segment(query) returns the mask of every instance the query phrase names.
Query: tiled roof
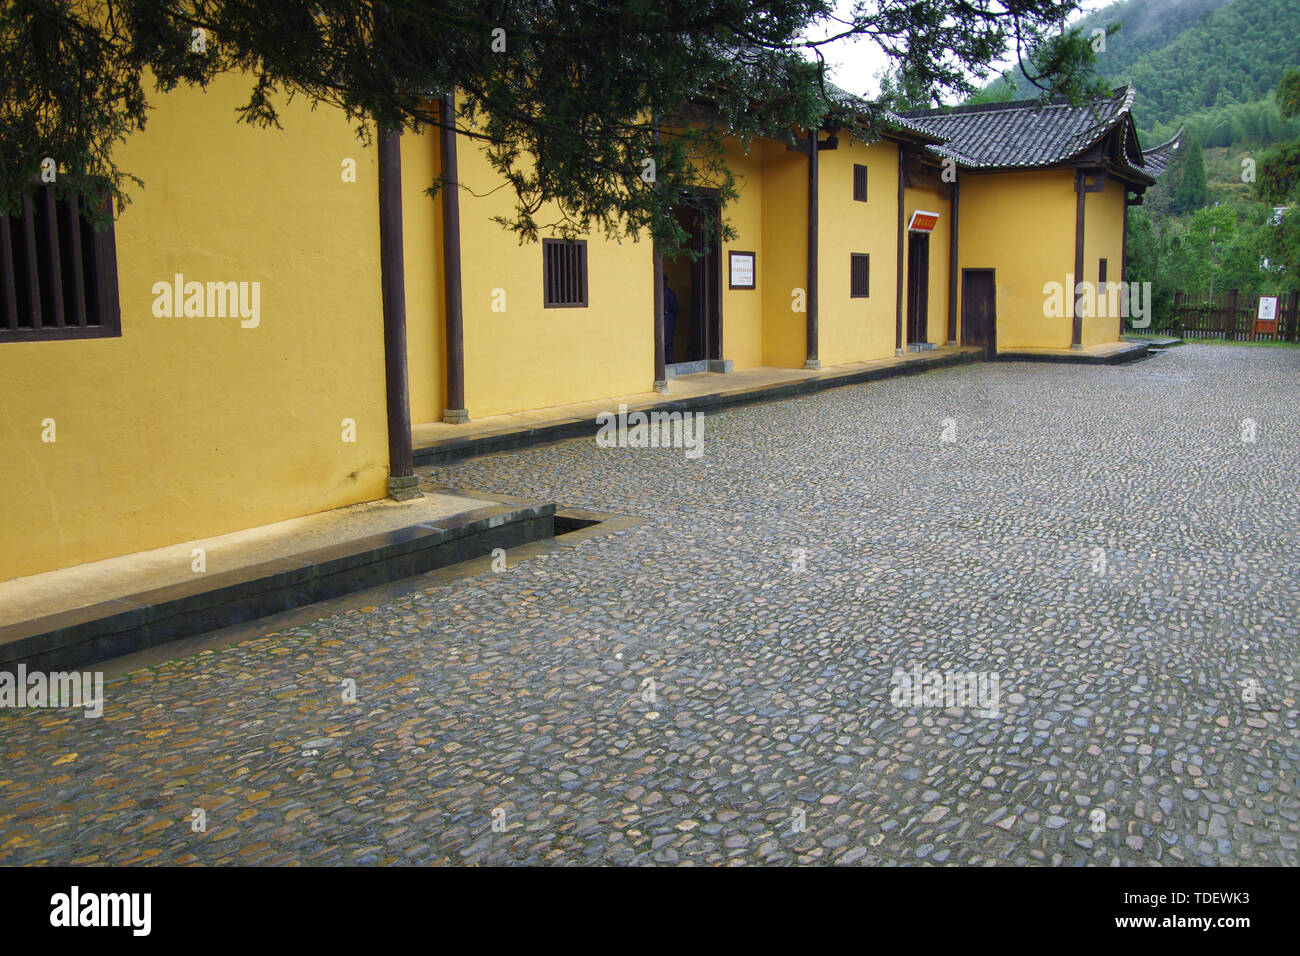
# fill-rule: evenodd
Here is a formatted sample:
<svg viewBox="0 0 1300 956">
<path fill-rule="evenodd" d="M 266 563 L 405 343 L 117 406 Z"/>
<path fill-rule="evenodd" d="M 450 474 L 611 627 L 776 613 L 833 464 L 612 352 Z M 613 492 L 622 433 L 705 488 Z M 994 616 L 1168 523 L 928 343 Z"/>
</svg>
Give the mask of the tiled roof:
<svg viewBox="0 0 1300 956">
<path fill-rule="evenodd" d="M 1185 131 L 1185 127 L 1180 127 L 1176 134 L 1167 142 L 1143 151 L 1144 169 L 1152 175 L 1158 177 L 1165 171 L 1174 158 L 1174 154 L 1180 147 L 1182 137 Z"/>
<path fill-rule="evenodd" d="M 869 115 L 874 111 L 878 112 L 886 127 L 915 134 L 917 138 L 937 144 L 943 142 L 941 138 L 919 123 L 909 119 L 904 115 L 889 110 L 881 109 L 869 101 L 836 86 L 828 81 L 824 81 L 826 91 L 835 103 L 843 108 L 855 110 L 863 115 Z"/>
<path fill-rule="evenodd" d="M 942 144 L 930 148 L 938 155 L 952 158 L 965 167 L 980 169 L 1048 167 L 1070 160 L 1089 149 L 1129 117 L 1136 91 L 1130 86 L 1117 88 L 1107 99 L 1077 107 L 1059 99 L 1044 103 L 1037 101 L 1020 101 L 905 112 L 901 117 L 941 138 Z M 1125 163 L 1138 172 L 1153 176 L 1160 174 L 1145 168 L 1135 140 L 1126 128 L 1123 142 Z"/>
</svg>

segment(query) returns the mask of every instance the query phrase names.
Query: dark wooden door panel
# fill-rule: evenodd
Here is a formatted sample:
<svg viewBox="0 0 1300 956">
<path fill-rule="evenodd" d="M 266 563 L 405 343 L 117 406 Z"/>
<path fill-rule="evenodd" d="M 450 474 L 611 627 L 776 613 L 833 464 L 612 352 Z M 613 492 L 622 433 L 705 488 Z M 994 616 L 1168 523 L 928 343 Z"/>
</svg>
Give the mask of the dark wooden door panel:
<svg viewBox="0 0 1300 956">
<path fill-rule="evenodd" d="M 984 347 L 986 357 L 992 357 L 996 351 L 996 286 L 994 269 L 963 269 L 962 274 L 962 345 Z"/>
<path fill-rule="evenodd" d="M 929 233 L 909 233 L 908 274 L 908 343 L 922 343 L 928 341 Z"/>
</svg>

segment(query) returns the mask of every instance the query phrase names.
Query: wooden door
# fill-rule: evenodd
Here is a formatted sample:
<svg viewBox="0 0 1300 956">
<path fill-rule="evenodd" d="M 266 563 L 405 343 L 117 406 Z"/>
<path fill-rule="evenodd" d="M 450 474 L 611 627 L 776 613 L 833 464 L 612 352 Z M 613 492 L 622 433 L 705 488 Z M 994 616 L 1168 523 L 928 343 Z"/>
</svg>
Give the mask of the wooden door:
<svg viewBox="0 0 1300 956">
<path fill-rule="evenodd" d="M 907 341 L 911 343 L 923 343 L 928 341 L 928 293 L 929 233 L 913 232 L 909 234 L 907 306 L 908 310 Z"/>
<path fill-rule="evenodd" d="M 986 358 L 992 358 L 996 351 L 996 294 L 995 271 L 991 269 L 962 269 L 962 345 L 984 347 Z"/>
</svg>

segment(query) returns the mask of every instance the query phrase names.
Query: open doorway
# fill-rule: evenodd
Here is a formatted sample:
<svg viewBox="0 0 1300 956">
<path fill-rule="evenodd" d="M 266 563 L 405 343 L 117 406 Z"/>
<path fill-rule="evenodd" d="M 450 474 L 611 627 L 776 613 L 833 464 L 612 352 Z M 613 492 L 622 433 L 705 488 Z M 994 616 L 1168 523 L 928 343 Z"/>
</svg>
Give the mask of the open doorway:
<svg viewBox="0 0 1300 956">
<path fill-rule="evenodd" d="M 665 325 L 665 361 L 674 375 L 707 370 L 707 361 L 721 359 L 721 331 L 720 204 L 717 196 L 702 191 L 691 195 L 674 207 L 673 213 L 678 223 L 688 235 L 686 247 L 696 254 L 694 259 L 685 254 L 663 260 L 663 271 L 667 286 L 675 294 L 678 304 L 677 318 L 671 343 L 668 339 Z"/>
</svg>

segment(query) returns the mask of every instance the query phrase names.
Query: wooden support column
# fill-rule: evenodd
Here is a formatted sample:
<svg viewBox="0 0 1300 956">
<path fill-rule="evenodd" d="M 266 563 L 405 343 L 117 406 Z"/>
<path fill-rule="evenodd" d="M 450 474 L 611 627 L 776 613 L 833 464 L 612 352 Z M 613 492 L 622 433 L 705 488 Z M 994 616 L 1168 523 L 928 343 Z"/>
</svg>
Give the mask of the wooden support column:
<svg viewBox="0 0 1300 956">
<path fill-rule="evenodd" d="M 1073 274 L 1073 284 L 1069 292 L 1071 304 L 1072 328 L 1071 349 L 1082 350 L 1082 314 L 1079 292 L 1079 284 L 1083 281 L 1084 253 L 1085 208 L 1087 191 L 1086 184 L 1086 174 L 1082 168 L 1076 168 L 1075 173 L 1076 207 L 1075 242 Z"/>
<path fill-rule="evenodd" d="M 384 340 L 389 469 L 388 486 L 390 496 L 398 501 L 419 497 L 418 481 L 413 472 L 406 343 L 400 139 L 400 131 L 383 129 L 378 132 L 378 174 L 381 284 Z"/>
<path fill-rule="evenodd" d="M 957 332 L 958 285 L 959 263 L 959 241 L 958 237 L 959 219 L 959 181 L 954 178 L 950 207 L 951 217 L 949 251 L 948 339 L 947 345 L 954 346 L 958 345 Z"/>
<path fill-rule="evenodd" d="M 807 256 L 806 349 L 805 369 L 816 370 L 821 368 L 819 357 L 818 294 L 818 281 L 819 251 L 818 244 L 819 222 L 819 162 L 818 129 L 809 129 L 809 167 Z"/>
<path fill-rule="evenodd" d="M 652 270 L 653 296 L 654 378 L 653 387 L 656 392 L 666 393 L 668 389 L 666 370 L 666 354 L 664 304 L 663 256 L 659 246 L 655 242 L 652 254 Z M 654 128 L 654 139 L 657 148 L 661 141 L 661 132 L 657 117 Z"/>
<path fill-rule="evenodd" d="M 454 93 L 446 93 L 440 99 L 441 117 L 445 125 L 440 132 L 440 154 L 443 178 L 442 199 L 443 223 L 443 268 L 445 303 L 446 407 L 443 413 L 443 423 L 460 424 L 469 422 L 465 396 L 464 363 L 463 306 L 458 180 L 457 135 L 455 131 Z"/>
<path fill-rule="evenodd" d="M 899 151 L 897 194 L 897 223 L 896 227 L 897 239 L 896 266 L 896 356 L 906 355 L 903 342 L 904 286 L 905 225 L 905 183 L 906 179 L 904 167 L 905 151 L 901 145 Z"/>
<path fill-rule="evenodd" d="M 654 315 L 653 320 L 654 352 L 654 380 L 653 387 L 656 392 L 666 393 L 668 389 L 666 370 L 666 356 L 663 283 L 663 256 L 656 245 L 652 257 L 652 264 L 654 291 L 653 300 Z"/>
<path fill-rule="evenodd" d="M 1128 291 L 1126 279 L 1127 239 L 1128 210 L 1129 206 L 1127 185 L 1123 190 L 1122 234 L 1121 251 L 1121 265 L 1120 276 L 1121 290 L 1119 298 L 1121 305 L 1118 327 L 1119 340 L 1123 339 L 1125 313 L 1128 299 Z"/>
</svg>

